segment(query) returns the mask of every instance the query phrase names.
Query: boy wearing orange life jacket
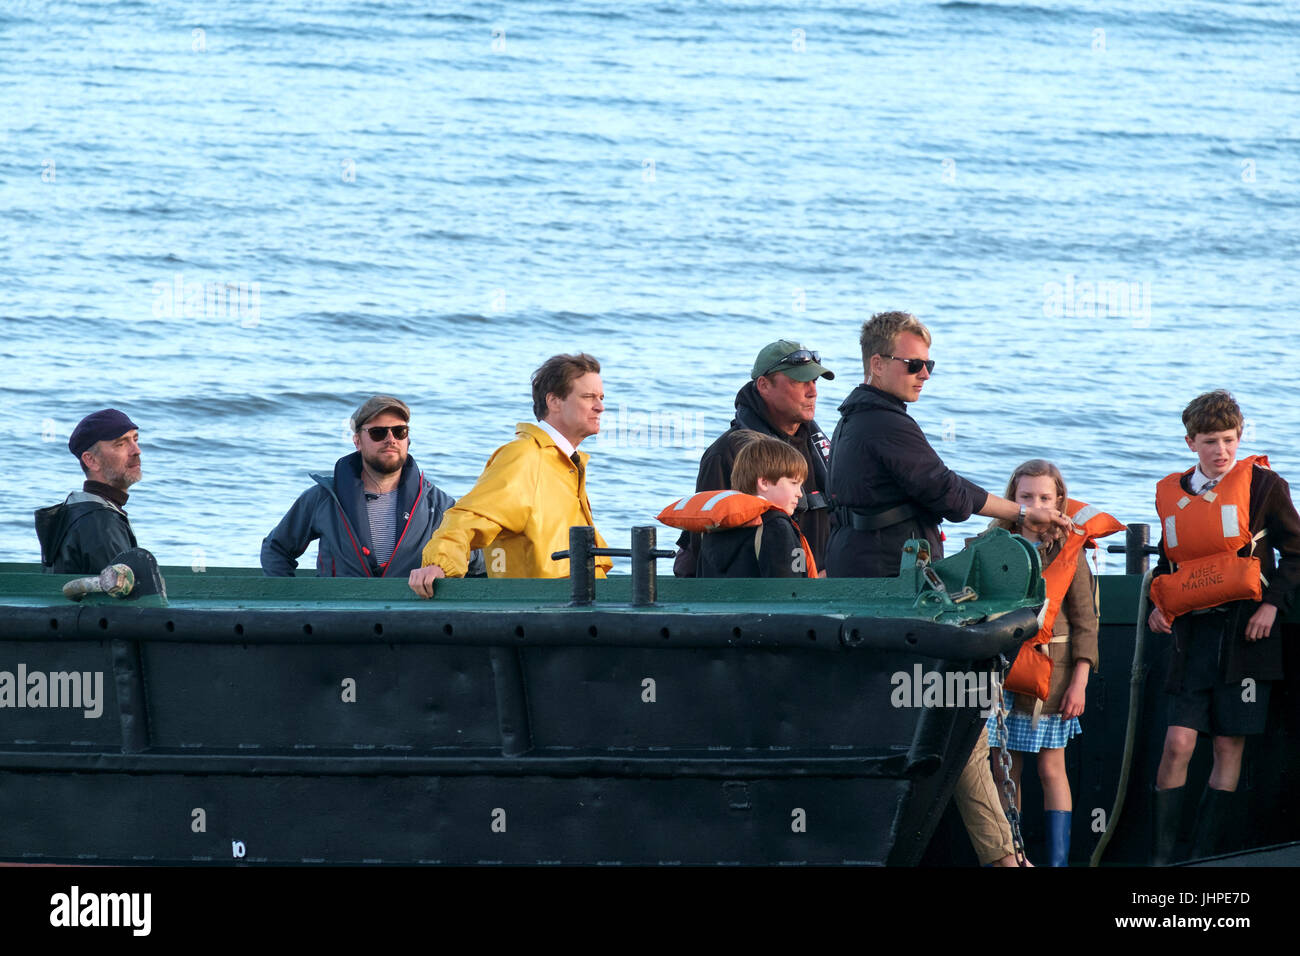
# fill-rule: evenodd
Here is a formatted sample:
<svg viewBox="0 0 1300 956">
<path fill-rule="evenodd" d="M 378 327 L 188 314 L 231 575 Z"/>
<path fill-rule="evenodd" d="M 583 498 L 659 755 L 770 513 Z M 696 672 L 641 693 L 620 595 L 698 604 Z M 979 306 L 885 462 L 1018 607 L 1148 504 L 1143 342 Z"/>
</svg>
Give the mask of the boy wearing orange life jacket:
<svg viewBox="0 0 1300 956">
<path fill-rule="evenodd" d="M 1264 455 L 1235 460 L 1244 420 L 1238 404 L 1228 392 L 1220 390 L 1197 396 L 1182 413 L 1187 445 L 1199 458 L 1195 468 L 1167 476 L 1157 484 L 1156 508 L 1162 525 L 1161 554 L 1151 586 L 1152 611 L 1147 622 L 1154 633 L 1174 634 L 1166 690 L 1171 694 L 1168 729 L 1156 781 L 1153 865 L 1165 865 L 1171 860 L 1183 807 L 1187 768 L 1200 734 L 1213 735 L 1214 763 L 1197 817 L 1191 856 L 1200 857 L 1217 853 L 1218 838 L 1232 814 L 1246 736 L 1265 730 L 1271 682 L 1282 676 L 1282 646 L 1278 634 L 1279 612 L 1286 613 L 1300 580 L 1300 522 L 1286 482 L 1270 469 Z M 1282 556 L 1275 566 L 1274 550 Z"/>
<path fill-rule="evenodd" d="M 698 577 L 817 577 L 818 573 L 808 544 L 791 517 L 801 496 L 807 469 L 806 459 L 784 441 L 752 431 L 742 433 L 746 441 L 738 453 L 732 468 L 732 491 L 701 492 L 675 503 L 659 515 L 659 520 L 674 527 L 703 532 L 697 571 Z"/>
</svg>

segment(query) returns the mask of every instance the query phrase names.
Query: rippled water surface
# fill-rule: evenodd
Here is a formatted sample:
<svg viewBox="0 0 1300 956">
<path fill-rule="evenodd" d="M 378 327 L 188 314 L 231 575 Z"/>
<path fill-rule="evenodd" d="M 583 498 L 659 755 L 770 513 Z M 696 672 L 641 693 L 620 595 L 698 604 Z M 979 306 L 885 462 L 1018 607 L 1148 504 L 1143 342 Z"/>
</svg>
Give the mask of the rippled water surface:
<svg viewBox="0 0 1300 956">
<path fill-rule="evenodd" d="M 908 308 L 932 327 L 938 371 L 913 412 L 950 466 L 996 491 L 1021 459 L 1042 455 L 1060 462 L 1074 494 L 1132 521 L 1154 521 L 1154 481 L 1189 463 L 1178 412 L 1200 390 L 1231 387 L 1249 416 L 1243 452 L 1267 452 L 1282 475 L 1300 476 L 1300 414 L 1294 406 L 1300 246 L 1300 11 L 1278 3 L 1196 3 L 1172 13 L 1155 4 L 509 3 L 505 4 L 289 3 L 15 3 L 0 7 L 0 466 L 8 491 L 0 517 L 0 560 L 37 560 L 31 512 L 81 483 L 65 439 L 82 414 L 111 403 L 141 423 L 144 475 L 128 506 L 140 540 L 165 563 L 256 564 L 260 540 L 317 471 L 352 449 L 343 422 L 364 396 L 382 389 L 413 406 L 413 454 L 437 484 L 459 495 L 530 410 L 528 373 L 550 353 L 584 349 L 604 362 L 606 433 L 590 441 L 592 500 L 601 529 L 615 542 L 692 486 L 699 452 L 729 422 L 731 401 L 763 343 L 789 336 L 819 350 L 838 377 L 821 388 L 819 423 L 830 433 L 839 403 L 861 377 L 857 328 L 875 310 Z"/>
</svg>

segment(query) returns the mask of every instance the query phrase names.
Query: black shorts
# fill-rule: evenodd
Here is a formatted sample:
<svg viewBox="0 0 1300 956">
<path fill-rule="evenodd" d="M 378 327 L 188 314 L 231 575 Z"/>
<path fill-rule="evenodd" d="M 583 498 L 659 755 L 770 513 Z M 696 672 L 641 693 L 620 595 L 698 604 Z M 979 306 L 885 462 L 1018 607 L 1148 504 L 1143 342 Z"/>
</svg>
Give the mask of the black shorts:
<svg viewBox="0 0 1300 956">
<path fill-rule="evenodd" d="M 1180 638 L 1187 650 L 1187 663 L 1181 692 L 1169 697 L 1168 725 L 1190 728 L 1202 733 L 1218 736 L 1245 736 L 1263 733 L 1266 727 L 1271 687 L 1271 681 L 1223 683 L 1220 678 L 1220 655 L 1228 624 L 1234 616 L 1226 613 L 1209 613 L 1191 616 Z"/>
</svg>

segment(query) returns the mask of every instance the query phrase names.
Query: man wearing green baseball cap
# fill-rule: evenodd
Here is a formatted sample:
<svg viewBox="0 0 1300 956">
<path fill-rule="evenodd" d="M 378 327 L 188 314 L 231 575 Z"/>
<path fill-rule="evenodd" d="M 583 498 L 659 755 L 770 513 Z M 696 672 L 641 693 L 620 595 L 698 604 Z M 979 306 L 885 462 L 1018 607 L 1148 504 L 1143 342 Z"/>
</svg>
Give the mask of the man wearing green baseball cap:
<svg viewBox="0 0 1300 956">
<path fill-rule="evenodd" d="M 832 380 L 835 374 L 820 364 L 820 353 L 805 348 L 797 341 L 782 339 L 763 346 L 754 362 L 749 381 L 736 393 L 735 414 L 728 431 L 712 443 L 702 456 L 695 491 L 731 489 L 731 469 L 743 440 L 739 433 L 748 429 L 776 437 L 790 443 L 806 459 L 808 471 L 794 519 L 807 541 L 819 566 L 830 534 L 829 508 L 825 497 L 827 465 L 830 453 L 830 441 L 814 421 L 818 379 Z M 674 574 L 687 577 L 695 576 L 701 535 L 684 531 L 677 543 L 679 550 L 674 563 Z"/>
</svg>

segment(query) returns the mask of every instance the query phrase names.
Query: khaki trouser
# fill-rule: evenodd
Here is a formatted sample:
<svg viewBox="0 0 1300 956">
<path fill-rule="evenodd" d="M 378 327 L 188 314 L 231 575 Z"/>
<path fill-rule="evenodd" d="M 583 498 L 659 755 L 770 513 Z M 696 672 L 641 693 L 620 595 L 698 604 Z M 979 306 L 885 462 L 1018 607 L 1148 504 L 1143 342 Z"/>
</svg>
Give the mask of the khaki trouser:
<svg viewBox="0 0 1300 956">
<path fill-rule="evenodd" d="M 989 750 L 986 733 L 982 728 L 978 740 L 956 785 L 953 796 L 981 866 L 1015 853 L 1010 826 L 1001 805 L 996 785 L 993 779 L 989 759 Z"/>
</svg>

